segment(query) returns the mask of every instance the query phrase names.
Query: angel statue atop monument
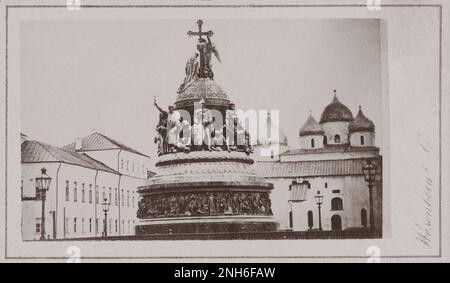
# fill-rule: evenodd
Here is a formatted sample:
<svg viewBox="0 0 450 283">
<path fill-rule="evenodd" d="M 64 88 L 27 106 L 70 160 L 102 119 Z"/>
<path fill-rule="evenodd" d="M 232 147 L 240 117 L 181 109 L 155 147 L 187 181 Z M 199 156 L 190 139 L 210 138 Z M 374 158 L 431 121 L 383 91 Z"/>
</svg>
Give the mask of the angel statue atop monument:
<svg viewBox="0 0 450 283">
<path fill-rule="evenodd" d="M 214 35 L 212 31 L 203 32 L 202 29 L 203 21 L 198 19 L 197 23 L 199 30 L 198 32 L 188 31 L 188 36 L 199 36 L 197 46 L 198 53 L 194 53 L 194 55 L 189 58 L 186 64 L 185 71 L 185 77 L 183 82 L 176 93 L 180 94 L 190 86 L 193 82 L 199 78 L 206 78 L 213 79 L 214 75 L 212 71 L 211 58 L 211 54 L 214 54 L 218 61 L 221 62 L 220 56 L 218 50 L 214 44 L 211 40 L 211 36 Z M 207 39 L 204 39 L 203 36 L 206 36 Z"/>
</svg>

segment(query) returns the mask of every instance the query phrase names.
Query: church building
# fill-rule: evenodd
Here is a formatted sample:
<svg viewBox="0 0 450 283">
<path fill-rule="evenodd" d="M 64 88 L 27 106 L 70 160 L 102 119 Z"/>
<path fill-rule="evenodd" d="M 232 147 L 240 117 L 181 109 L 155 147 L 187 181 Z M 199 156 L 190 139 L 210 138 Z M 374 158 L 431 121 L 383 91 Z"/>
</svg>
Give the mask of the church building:
<svg viewBox="0 0 450 283">
<path fill-rule="evenodd" d="M 377 177 L 374 183 L 373 196 L 374 227 L 377 231 L 381 231 L 382 218 L 382 184 L 381 175 L 382 157 L 379 149 L 375 144 L 375 124 L 364 115 L 360 106 L 355 118 L 349 108 L 340 102 L 335 91 L 330 104 L 325 107 L 318 123 L 311 112 L 299 130 L 297 146 L 280 153 L 278 157 L 270 159 L 258 159 L 257 166 L 259 172 L 270 182 L 274 184 L 274 188 L 271 194 L 274 217 L 278 220 L 281 230 L 305 231 L 312 230 L 335 230 L 364 229 L 368 227 L 370 222 L 370 198 L 368 184 L 365 180 L 362 168 L 370 161 L 377 166 Z"/>
</svg>

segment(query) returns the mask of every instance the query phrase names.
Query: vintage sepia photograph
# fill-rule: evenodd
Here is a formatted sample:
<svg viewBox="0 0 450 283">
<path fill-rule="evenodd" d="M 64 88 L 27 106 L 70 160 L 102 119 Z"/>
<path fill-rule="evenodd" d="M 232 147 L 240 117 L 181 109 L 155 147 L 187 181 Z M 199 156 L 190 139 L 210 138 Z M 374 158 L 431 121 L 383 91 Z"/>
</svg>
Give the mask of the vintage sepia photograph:
<svg viewBox="0 0 450 283">
<path fill-rule="evenodd" d="M 87 238 L 93 240 L 105 237 L 139 239 L 191 239 L 365 238 L 382 236 L 382 160 L 381 129 L 375 126 L 381 122 L 380 22 L 375 20 L 276 20 L 268 22 L 255 20 L 233 20 L 229 21 L 193 19 L 189 20 L 162 20 L 135 22 L 23 22 L 20 39 L 27 43 L 22 49 L 21 143 L 22 167 L 22 235 L 24 240 Z M 53 110 L 41 115 L 48 102 L 52 101 Z M 274 34 L 281 28 L 284 34 Z"/>
<path fill-rule="evenodd" d="M 104 260 L 191 259 L 268 259 L 335 260 L 372 262 L 444 257 L 447 232 L 448 192 L 442 189 L 448 181 L 448 161 L 442 158 L 449 150 L 441 141 L 449 137 L 441 129 L 448 124 L 448 107 L 442 106 L 448 87 L 441 82 L 449 67 L 442 69 L 442 57 L 448 58 L 448 50 L 441 47 L 448 41 L 441 4 L 381 3 L 374 1 L 335 1 L 331 3 L 240 3 L 220 4 L 213 1 L 194 1 L 190 4 L 89 2 L 84 1 L 2 4 L 5 27 L 5 113 L 4 180 L 5 258 L 23 259 Z"/>
</svg>

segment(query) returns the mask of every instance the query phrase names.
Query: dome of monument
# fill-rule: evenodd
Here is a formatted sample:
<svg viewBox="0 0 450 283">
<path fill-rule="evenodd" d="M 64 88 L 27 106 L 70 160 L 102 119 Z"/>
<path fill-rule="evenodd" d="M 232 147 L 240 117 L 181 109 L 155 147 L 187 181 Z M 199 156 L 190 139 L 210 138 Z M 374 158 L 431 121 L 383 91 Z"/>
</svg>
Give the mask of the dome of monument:
<svg viewBox="0 0 450 283">
<path fill-rule="evenodd" d="M 349 108 L 340 102 L 337 97 L 336 92 L 335 90 L 332 102 L 328 105 L 327 105 L 322 113 L 320 121 L 320 123 L 333 122 L 337 121 L 350 122 L 353 120 L 353 115 Z"/>
<path fill-rule="evenodd" d="M 310 112 L 308 119 L 307 120 L 300 129 L 299 134 L 299 136 L 316 135 L 323 135 L 324 132 L 321 126 L 320 125 L 312 115 Z"/>
<path fill-rule="evenodd" d="M 193 102 L 197 102 L 203 99 L 207 105 L 222 105 L 227 106 L 230 102 L 228 96 L 216 82 L 208 78 L 199 78 L 192 82 L 190 85 L 186 87 L 184 91 L 179 94 L 176 100 L 175 105 L 179 108 L 183 106 L 188 104 L 192 105 Z"/>
<path fill-rule="evenodd" d="M 364 115 L 360 107 L 356 117 L 355 118 L 349 125 L 349 132 L 374 132 L 375 128 L 375 126 L 373 122 Z"/>
</svg>

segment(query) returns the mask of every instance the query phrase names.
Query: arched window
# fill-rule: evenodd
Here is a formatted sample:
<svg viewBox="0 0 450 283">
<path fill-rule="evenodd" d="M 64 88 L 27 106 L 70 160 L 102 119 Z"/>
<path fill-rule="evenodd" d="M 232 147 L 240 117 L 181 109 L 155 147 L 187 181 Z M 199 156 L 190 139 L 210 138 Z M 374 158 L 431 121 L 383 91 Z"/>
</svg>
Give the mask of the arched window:
<svg viewBox="0 0 450 283">
<path fill-rule="evenodd" d="M 311 139 L 311 148 L 314 148 L 315 146 L 315 144 L 314 139 Z"/>
<path fill-rule="evenodd" d="M 365 228 L 367 228 L 367 213 L 366 209 L 362 209 L 361 212 L 361 225 Z"/>
<path fill-rule="evenodd" d="M 365 141 L 364 136 L 360 136 L 360 144 L 363 145 L 365 144 Z"/>
<path fill-rule="evenodd" d="M 326 181 L 324 186 L 326 187 L 324 188 L 328 188 L 328 183 Z"/>
<path fill-rule="evenodd" d="M 343 203 L 341 198 L 333 198 L 331 201 L 331 210 L 343 210 Z"/>
<path fill-rule="evenodd" d="M 335 135 L 334 137 L 334 141 L 336 144 L 340 143 L 340 136 L 339 135 Z"/>
<path fill-rule="evenodd" d="M 313 213 L 312 211 L 308 211 L 307 214 L 308 224 L 308 228 L 311 229 L 312 229 L 313 225 Z"/>
<path fill-rule="evenodd" d="M 327 136 L 324 136 L 323 143 L 325 145 L 327 145 Z"/>
</svg>

